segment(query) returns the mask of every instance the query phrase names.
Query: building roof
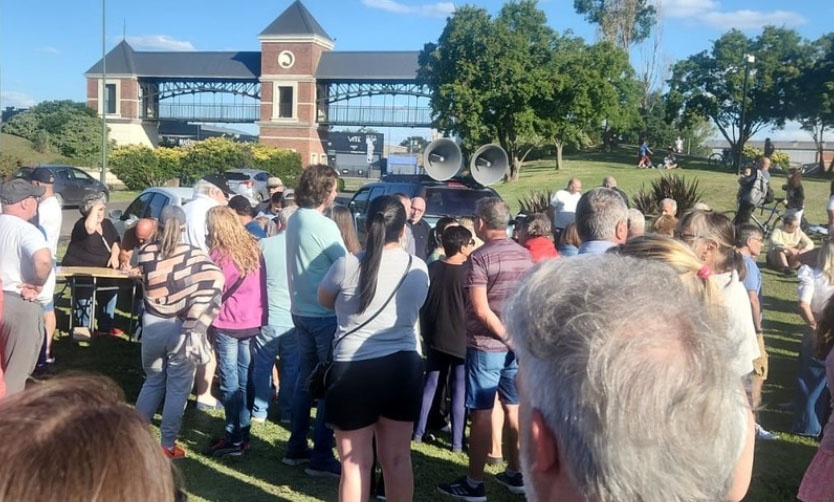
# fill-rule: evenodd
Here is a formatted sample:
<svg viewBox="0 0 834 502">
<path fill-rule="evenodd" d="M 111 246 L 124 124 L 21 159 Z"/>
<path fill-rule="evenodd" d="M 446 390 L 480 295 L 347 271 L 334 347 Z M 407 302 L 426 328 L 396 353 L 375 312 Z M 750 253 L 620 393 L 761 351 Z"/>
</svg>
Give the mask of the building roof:
<svg viewBox="0 0 834 502">
<path fill-rule="evenodd" d="M 339 51 L 337 52 L 323 52 L 315 76 L 318 80 L 339 80 L 372 81 L 386 80 L 397 81 L 412 81 L 417 77 L 419 51 Z"/>
<path fill-rule="evenodd" d="M 298 0 L 296 0 L 266 28 L 258 36 L 263 37 L 298 36 L 316 36 L 332 42 L 330 37 L 303 4 Z"/>
<path fill-rule="evenodd" d="M 107 74 L 134 75 L 150 78 L 164 78 L 168 79 L 185 78 L 224 78 L 257 80 L 261 72 L 261 53 L 236 51 L 220 52 L 176 52 L 172 51 L 148 52 L 137 52 L 124 40 L 105 56 Z M 101 59 L 86 72 L 87 76 L 93 77 L 102 73 Z"/>
</svg>

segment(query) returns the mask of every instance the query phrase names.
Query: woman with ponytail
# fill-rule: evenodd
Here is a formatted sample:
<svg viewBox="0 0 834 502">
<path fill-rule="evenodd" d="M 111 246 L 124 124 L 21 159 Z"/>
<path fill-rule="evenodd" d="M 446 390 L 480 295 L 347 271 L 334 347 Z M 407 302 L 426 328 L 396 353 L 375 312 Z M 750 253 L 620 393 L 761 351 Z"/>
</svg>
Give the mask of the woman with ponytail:
<svg viewBox="0 0 834 502">
<path fill-rule="evenodd" d="M 175 444 L 175 440 L 180 428 L 185 405 L 193 385 L 197 365 L 206 363 L 212 355 L 207 338 L 207 330 L 219 311 L 224 278 L 220 270 L 201 249 L 181 242 L 186 222 L 186 215 L 181 207 L 169 205 L 161 213 L 156 239 L 138 250 L 138 273 L 144 285 L 144 305 L 141 356 L 146 378 L 136 402 L 136 411 L 146 422 L 150 422 L 161 402 L 163 406 L 160 430 L 163 453 L 171 459 L 185 456 L 185 451 Z"/>
<path fill-rule="evenodd" d="M 735 246 L 735 229 L 731 221 L 724 215 L 710 211 L 695 210 L 685 214 L 680 220 L 676 236 L 690 247 L 712 275 L 721 293 L 723 305 L 728 323 L 729 335 L 736 343 L 737 351 L 733 366 L 739 376 L 748 377 L 754 370 L 753 361 L 760 357 L 750 301 L 746 289 L 742 283 L 746 270 L 742 256 Z"/>
<path fill-rule="evenodd" d="M 407 218 L 404 207 L 397 197 L 381 196 L 371 201 L 366 222 L 367 238 L 365 251 L 337 259 L 318 288 L 318 299 L 322 306 L 335 309 L 338 325 L 332 348 L 332 367 L 327 378 L 328 389 L 325 398 L 325 421 L 335 432 L 342 470 L 339 494 L 340 501 L 359 501 L 369 499 L 374 437 L 386 484 L 387 500 L 405 501 L 413 499 L 413 475 L 410 456 L 410 441 L 414 422 L 420 412 L 423 364 L 414 327 L 428 290 L 428 275 L 425 263 L 408 255 L 399 244 L 404 232 Z"/>
</svg>

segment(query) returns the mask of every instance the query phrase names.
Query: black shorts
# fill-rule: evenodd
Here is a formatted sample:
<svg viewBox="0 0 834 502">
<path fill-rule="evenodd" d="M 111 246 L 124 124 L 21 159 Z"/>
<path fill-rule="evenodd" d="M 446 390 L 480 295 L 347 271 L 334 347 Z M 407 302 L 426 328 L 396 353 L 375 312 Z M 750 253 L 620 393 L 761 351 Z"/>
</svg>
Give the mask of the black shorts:
<svg viewBox="0 0 834 502">
<path fill-rule="evenodd" d="M 328 376 L 328 388 L 325 398 L 325 422 L 328 427 L 339 430 L 355 430 L 372 425 L 381 417 L 396 421 L 413 422 L 418 418 L 422 402 L 423 372 L 423 360 L 416 351 L 402 351 L 383 357 L 351 362 L 335 362 Z"/>
</svg>

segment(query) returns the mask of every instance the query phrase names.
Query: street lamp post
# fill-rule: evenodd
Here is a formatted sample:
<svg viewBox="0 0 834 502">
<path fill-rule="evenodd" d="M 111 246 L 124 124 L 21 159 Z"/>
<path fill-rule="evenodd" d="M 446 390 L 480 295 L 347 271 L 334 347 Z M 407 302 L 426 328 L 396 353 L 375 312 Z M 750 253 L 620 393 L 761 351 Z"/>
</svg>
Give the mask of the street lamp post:
<svg viewBox="0 0 834 502">
<path fill-rule="evenodd" d="M 741 174 L 741 161 L 743 148 L 747 138 L 745 136 L 746 110 L 746 105 L 748 88 L 749 70 L 749 66 L 755 62 L 755 56 L 747 53 L 744 57 L 744 71 L 740 121 L 739 138 L 737 145 L 735 159 L 735 166 L 738 174 Z"/>
</svg>

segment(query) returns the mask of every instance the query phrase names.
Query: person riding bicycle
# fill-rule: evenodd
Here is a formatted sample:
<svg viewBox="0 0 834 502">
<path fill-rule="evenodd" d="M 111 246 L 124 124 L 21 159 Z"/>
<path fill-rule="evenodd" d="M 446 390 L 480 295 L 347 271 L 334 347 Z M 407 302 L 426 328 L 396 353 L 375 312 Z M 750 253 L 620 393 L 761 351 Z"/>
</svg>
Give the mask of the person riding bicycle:
<svg viewBox="0 0 834 502">
<path fill-rule="evenodd" d="M 769 188 L 770 178 L 770 173 L 769 171 L 771 160 L 765 157 L 761 157 L 758 170 L 753 170 L 749 167 L 745 169 L 742 175 L 738 180 L 740 187 L 738 195 L 738 210 L 734 222 L 735 225 L 749 222 L 751 216 L 756 207 L 764 203 L 768 202 L 768 192 L 772 193 Z"/>
</svg>

